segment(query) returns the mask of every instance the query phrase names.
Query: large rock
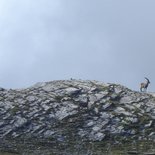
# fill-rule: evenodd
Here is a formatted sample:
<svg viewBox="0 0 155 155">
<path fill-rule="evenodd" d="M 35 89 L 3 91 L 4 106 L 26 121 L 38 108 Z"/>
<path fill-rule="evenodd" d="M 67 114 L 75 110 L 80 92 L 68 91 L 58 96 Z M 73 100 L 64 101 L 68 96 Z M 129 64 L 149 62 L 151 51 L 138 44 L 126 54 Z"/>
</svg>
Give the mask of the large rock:
<svg viewBox="0 0 155 155">
<path fill-rule="evenodd" d="M 91 141 L 114 140 L 142 139 L 151 139 L 155 140 L 155 133 L 154 129 L 155 125 L 155 99 L 153 94 L 142 93 L 133 91 L 123 86 L 114 84 L 107 84 L 96 81 L 70 80 L 57 81 L 37 83 L 37 84 L 26 89 L 16 90 L 7 90 L 1 88 L 0 93 L 0 136 L 2 139 L 7 138 L 18 138 L 31 140 L 35 137 L 38 139 L 51 139 L 55 141 L 62 141 L 66 142 L 72 139 L 80 139 L 83 141 Z"/>
</svg>

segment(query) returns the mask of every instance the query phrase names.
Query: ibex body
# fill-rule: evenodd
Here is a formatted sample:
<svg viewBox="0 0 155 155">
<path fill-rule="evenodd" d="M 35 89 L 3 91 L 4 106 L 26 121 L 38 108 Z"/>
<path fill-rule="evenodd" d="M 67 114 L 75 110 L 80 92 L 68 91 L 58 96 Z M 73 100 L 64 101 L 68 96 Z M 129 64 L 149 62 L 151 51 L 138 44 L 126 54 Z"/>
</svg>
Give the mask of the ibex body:
<svg viewBox="0 0 155 155">
<path fill-rule="evenodd" d="M 147 91 L 148 86 L 150 83 L 149 79 L 145 77 L 146 81 L 146 82 L 141 83 L 140 86 L 140 91 L 142 92 L 143 91 Z"/>
</svg>

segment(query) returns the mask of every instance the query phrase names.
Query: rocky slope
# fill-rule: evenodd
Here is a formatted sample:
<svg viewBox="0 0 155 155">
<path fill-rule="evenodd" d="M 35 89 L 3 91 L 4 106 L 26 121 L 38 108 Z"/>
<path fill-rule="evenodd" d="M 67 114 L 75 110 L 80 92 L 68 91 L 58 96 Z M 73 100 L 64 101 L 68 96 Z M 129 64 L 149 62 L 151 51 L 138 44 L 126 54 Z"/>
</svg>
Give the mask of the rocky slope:
<svg viewBox="0 0 155 155">
<path fill-rule="evenodd" d="M 107 84 L 96 81 L 70 80 L 64 81 L 55 81 L 42 83 L 38 83 L 35 85 L 26 89 L 16 90 L 11 90 L 0 89 L 0 139 L 11 138 L 31 139 L 34 138 L 55 141 L 66 142 L 72 140 L 92 141 L 113 140 L 115 141 L 133 139 L 155 139 L 155 98 L 151 94 L 136 92 L 129 89 L 123 86 L 114 84 Z"/>
</svg>

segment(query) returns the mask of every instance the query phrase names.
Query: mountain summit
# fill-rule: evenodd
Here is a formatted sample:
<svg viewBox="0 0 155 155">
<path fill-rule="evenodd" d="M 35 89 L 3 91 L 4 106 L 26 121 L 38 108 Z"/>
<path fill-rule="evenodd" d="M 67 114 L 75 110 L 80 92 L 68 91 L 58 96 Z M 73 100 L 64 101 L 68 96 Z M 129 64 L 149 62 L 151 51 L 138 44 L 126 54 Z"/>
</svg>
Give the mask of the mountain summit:
<svg viewBox="0 0 155 155">
<path fill-rule="evenodd" d="M 133 140 L 140 139 L 155 139 L 155 97 L 150 94 L 133 91 L 123 86 L 117 84 L 101 83 L 103 82 L 84 80 L 64 80 L 60 81 L 55 81 L 38 83 L 28 88 L 19 90 L 11 90 L 0 89 L 0 139 L 9 138 L 14 138 L 29 139 L 33 138 L 56 141 L 67 141 L 77 139 L 84 141 L 101 141 L 110 139 L 114 141 L 133 139 Z"/>
</svg>

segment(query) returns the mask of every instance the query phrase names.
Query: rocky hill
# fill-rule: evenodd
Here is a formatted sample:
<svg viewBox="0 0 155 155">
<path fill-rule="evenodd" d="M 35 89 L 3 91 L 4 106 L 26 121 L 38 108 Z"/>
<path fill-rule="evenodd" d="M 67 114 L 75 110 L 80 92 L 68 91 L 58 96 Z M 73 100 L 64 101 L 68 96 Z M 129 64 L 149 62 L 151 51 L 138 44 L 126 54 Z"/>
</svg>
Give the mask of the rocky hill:
<svg viewBox="0 0 155 155">
<path fill-rule="evenodd" d="M 11 138 L 30 139 L 35 139 L 33 138 L 55 141 L 65 142 L 76 139 L 84 141 L 94 141 L 111 140 L 116 142 L 120 140 L 137 139 L 155 139 L 155 98 L 151 94 L 136 92 L 129 89 L 123 86 L 115 84 L 107 84 L 96 81 L 70 80 L 65 80 L 63 81 L 55 81 L 38 83 L 31 87 L 19 90 L 8 90 L 1 88 L 0 91 L 0 138 L 3 139 Z"/>
</svg>

